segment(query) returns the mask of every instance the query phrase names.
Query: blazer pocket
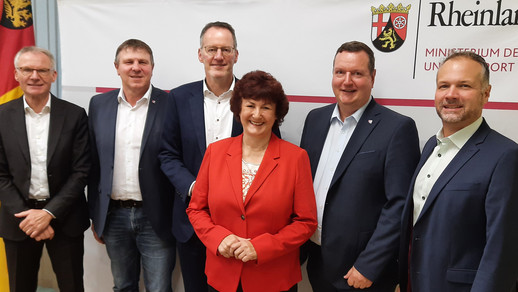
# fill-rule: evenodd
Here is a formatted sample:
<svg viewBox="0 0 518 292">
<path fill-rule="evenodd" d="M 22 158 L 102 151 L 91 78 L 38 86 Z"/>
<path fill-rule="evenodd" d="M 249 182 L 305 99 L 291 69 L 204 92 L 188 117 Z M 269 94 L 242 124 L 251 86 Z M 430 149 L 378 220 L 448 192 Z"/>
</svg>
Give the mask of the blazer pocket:
<svg viewBox="0 0 518 292">
<path fill-rule="evenodd" d="M 482 188 L 480 183 L 454 183 L 452 184 L 447 184 L 444 189 L 446 191 L 462 191 L 475 190 L 479 190 Z"/>
<path fill-rule="evenodd" d="M 355 159 L 362 159 L 371 157 L 377 155 L 377 151 L 375 150 L 371 150 L 369 151 L 365 151 L 359 152 L 355 155 Z"/>
<path fill-rule="evenodd" d="M 477 272 L 477 270 L 465 269 L 460 269 L 448 268 L 446 277 L 449 282 L 471 284 L 473 283 Z"/>
</svg>

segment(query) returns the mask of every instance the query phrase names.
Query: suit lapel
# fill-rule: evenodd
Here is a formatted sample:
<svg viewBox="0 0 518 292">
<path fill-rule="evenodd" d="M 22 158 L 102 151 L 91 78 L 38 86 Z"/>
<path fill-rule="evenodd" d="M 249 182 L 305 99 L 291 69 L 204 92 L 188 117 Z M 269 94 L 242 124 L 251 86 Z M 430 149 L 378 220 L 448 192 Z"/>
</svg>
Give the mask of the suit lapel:
<svg viewBox="0 0 518 292">
<path fill-rule="evenodd" d="M 409 222 L 413 220 L 413 211 L 414 205 L 413 200 L 413 196 L 415 181 L 419 172 L 437 144 L 435 135 L 428 140 L 423 149 L 420 160 L 413 175 L 409 188 L 409 192 L 406 199 L 406 202 L 403 213 L 403 218 L 404 222 Z M 412 220 L 408 219 L 412 217 Z"/>
<path fill-rule="evenodd" d="M 26 160 L 26 162 L 30 163 L 30 159 L 29 146 L 28 142 L 26 125 L 25 118 L 25 113 L 24 106 L 23 97 L 22 97 L 12 102 L 17 104 L 9 112 L 11 116 L 10 120 L 14 121 L 13 122 L 13 128 L 15 136 L 18 141 L 23 156 Z"/>
<path fill-rule="evenodd" d="M 232 129 L 231 133 L 231 137 L 234 137 L 240 135 L 243 131 L 242 124 L 235 119 L 233 119 Z"/>
<path fill-rule="evenodd" d="M 148 106 L 148 110 L 142 139 L 140 150 L 140 154 L 142 154 L 154 123 L 159 107 L 165 106 L 161 104 L 162 99 L 158 91 L 152 86 L 152 90 Z"/>
<path fill-rule="evenodd" d="M 352 160 L 356 155 L 364 143 L 378 123 L 380 119 L 379 113 L 376 109 L 378 106 L 376 102 L 372 99 L 370 103 L 365 110 L 362 116 L 358 122 L 354 131 L 347 145 L 346 146 L 338 164 L 332 179 L 330 186 L 330 188 L 335 184 L 348 167 Z"/>
<path fill-rule="evenodd" d="M 315 144 L 315 148 L 308 151 L 308 155 L 311 162 L 310 165 L 311 165 L 312 177 L 314 178 L 319 161 L 327 136 L 330 126 L 330 120 L 336 104 L 331 105 L 333 106 L 328 106 L 322 117 L 318 117 L 310 122 L 313 124 L 309 127 L 316 129 L 312 134 L 311 141 L 310 145 L 302 145 L 308 150 Z"/>
<path fill-rule="evenodd" d="M 190 108 L 192 116 L 192 123 L 196 133 L 193 133 L 198 141 L 199 149 L 202 155 L 204 155 L 206 148 L 205 126 L 204 115 L 204 106 L 203 83 L 205 81 L 201 81 L 195 85 L 197 86 L 193 86 L 191 93 L 191 97 L 189 100 Z"/>
<path fill-rule="evenodd" d="M 57 146 L 63 127 L 65 120 L 65 111 L 62 106 L 62 104 L 56 97 L 52 95 L 51 98 L 51 106 L 49 126 L 48 148 L 47 151 L 47 164 L 49 164 L 52 158 Z"/>
<path fill-rule="evenodd" d="M 104 153 L 100 157 L 110 158 L 113 164 L 114 153 L 115 151 L 115 145 L 116 123 L 119 103 L 118 100 L 118 90 L 115 90 L 108 94 L 110 94 L 104 101 L 97 109 L 99 118 L 94 122 L 97 122 L 96 127 L 99 128 L 98 132 L 99 137 L 96 137 L 96 139 L 105 141 L 103 142 L 98 141 L 98 145 L 102 145 L 104 149 L 98 149 L 99 153 Z"/>
<path fill-rule="evenodd" d="M 483 143 L 483 141 L 489 132 L 490 128 L 485 121 L 470 139 L 466 143 L 448 165 L 439 177 L 432 188 L 423 208 L 416 223 L 418 225 L 419 220 L 426 212 L 437 198 L 443 189 L 455 175 L 479 150 L 478 144 Z"/>
<path fill-rule="evenodd" d="M 232 124 L 231 137 L 234 137 L 240 135 L 242 132 L 243 134 L 243 128 L 239 120 L 238 122 L 234 117 L 232 120 L 233 121 Z M 240 80 L 234 77 L 234 85 L 236 82 Z"/>
<path fill-rule="evenodd" d="M 237 204 L 244 214 L 244 206 L 242 196 L 242 135 L 233 140 L 228 149 L 226 155 L 227 155 L 226 159 L 227 169 L 229 174 L 234 195 Z"/>
<path fill-rule="evenodd" d="M 257 192 L 265 181 L 270 175 L 278 165 L 277 159 L 280 157 L 280 149 L 279 151 L 280 144 L 280 140 L 273 133 L 272 135 L 269 144 L 266 150 L 259 168 L 253 181 L 248 191 L 244 204 L 246 206 Z"/>
</svg>

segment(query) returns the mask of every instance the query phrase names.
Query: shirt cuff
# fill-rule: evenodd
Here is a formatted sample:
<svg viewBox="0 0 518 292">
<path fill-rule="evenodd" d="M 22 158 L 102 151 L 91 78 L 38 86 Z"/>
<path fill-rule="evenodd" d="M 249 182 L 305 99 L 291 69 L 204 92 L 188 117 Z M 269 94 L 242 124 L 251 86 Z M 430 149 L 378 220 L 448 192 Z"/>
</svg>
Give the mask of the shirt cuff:
<svg viewBox="0 0 518 292">
<path fill-rule="evenodd" d="M 53 213 L 46 209 L 41 209 L 46 212 L 50 215 L 51 215 L 53 219 L 57 219 L 56 218 Z"/>
<path fill-rule="evenodd" d="M 190 187 L 188 193 L 188 197 L 191 197 L 192 196 L 192 192 L 196 181 L 193 181 L 193 182 Z"/>
</svg>

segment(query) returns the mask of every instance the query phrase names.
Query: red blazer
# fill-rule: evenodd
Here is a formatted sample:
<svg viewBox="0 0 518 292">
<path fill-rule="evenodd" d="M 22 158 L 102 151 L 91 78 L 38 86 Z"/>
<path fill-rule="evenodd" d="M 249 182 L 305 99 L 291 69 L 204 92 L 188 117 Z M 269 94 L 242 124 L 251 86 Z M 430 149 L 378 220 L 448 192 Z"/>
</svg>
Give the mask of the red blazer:
<svg viewBox="0 0 518 292">
<path fill-rule="evenodd" d="M 287 290 L 301 280 L 301 270 L 299 260 L 299 248 L 313 233 L 317 227 L 316 208 L 311 172 L 308 156 L 304 150 L 273 135 L 272 136 L 256 176 L 243 203 L 242 194 L 242 135 L 210 144 L 206 152 L 195 185 L 187 213 L 196 233 L 207 248 L 206 271 L 209 285 L 219 291 L 236 291 L 240 280 L 244 291 L 251 292 L 280 291 Z M 245 263 L 233 258 L 228 259 L 218 254 L 217 249 L 222 240 L 231 234 L 250 239 L 257 253 L 257 260 Z"/>
</svg>

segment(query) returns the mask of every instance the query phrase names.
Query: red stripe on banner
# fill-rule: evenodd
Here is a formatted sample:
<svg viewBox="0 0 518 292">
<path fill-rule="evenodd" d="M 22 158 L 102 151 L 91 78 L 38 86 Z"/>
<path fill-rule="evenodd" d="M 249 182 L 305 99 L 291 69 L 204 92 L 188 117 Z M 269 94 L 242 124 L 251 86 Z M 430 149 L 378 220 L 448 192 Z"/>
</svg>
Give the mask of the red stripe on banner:
<svg viewBox="0 0 518 292">
<path fill-rule="evenodd" d="M 380 98 L 376 98 L 376 100 L 379 104 L 387 106 L 395 106 L 418 107 L 434 107 L 434 100 L 410 99 L 402 99 Z M 311 96 L 304 96 L 288 95 L 288 99 L 290 102 L 313 103 L 327 103 L 327 104 L 336 102 L 336 99 L 333 97 Z M 483 107 L 487 109 L 506 110 L 518 110 L 518 103 L 514 102 L 489 102 Z M 105 93 L 112 90 L 117 88 L 96 87 L 96 93 Z"/>
<path fill-rule="evenodd" d="M 96 92 L 99 93 L 104 93 L 117 89 L 115 88 L 99 87 L 98 87 L 96 87 Z"/>
</svg>

